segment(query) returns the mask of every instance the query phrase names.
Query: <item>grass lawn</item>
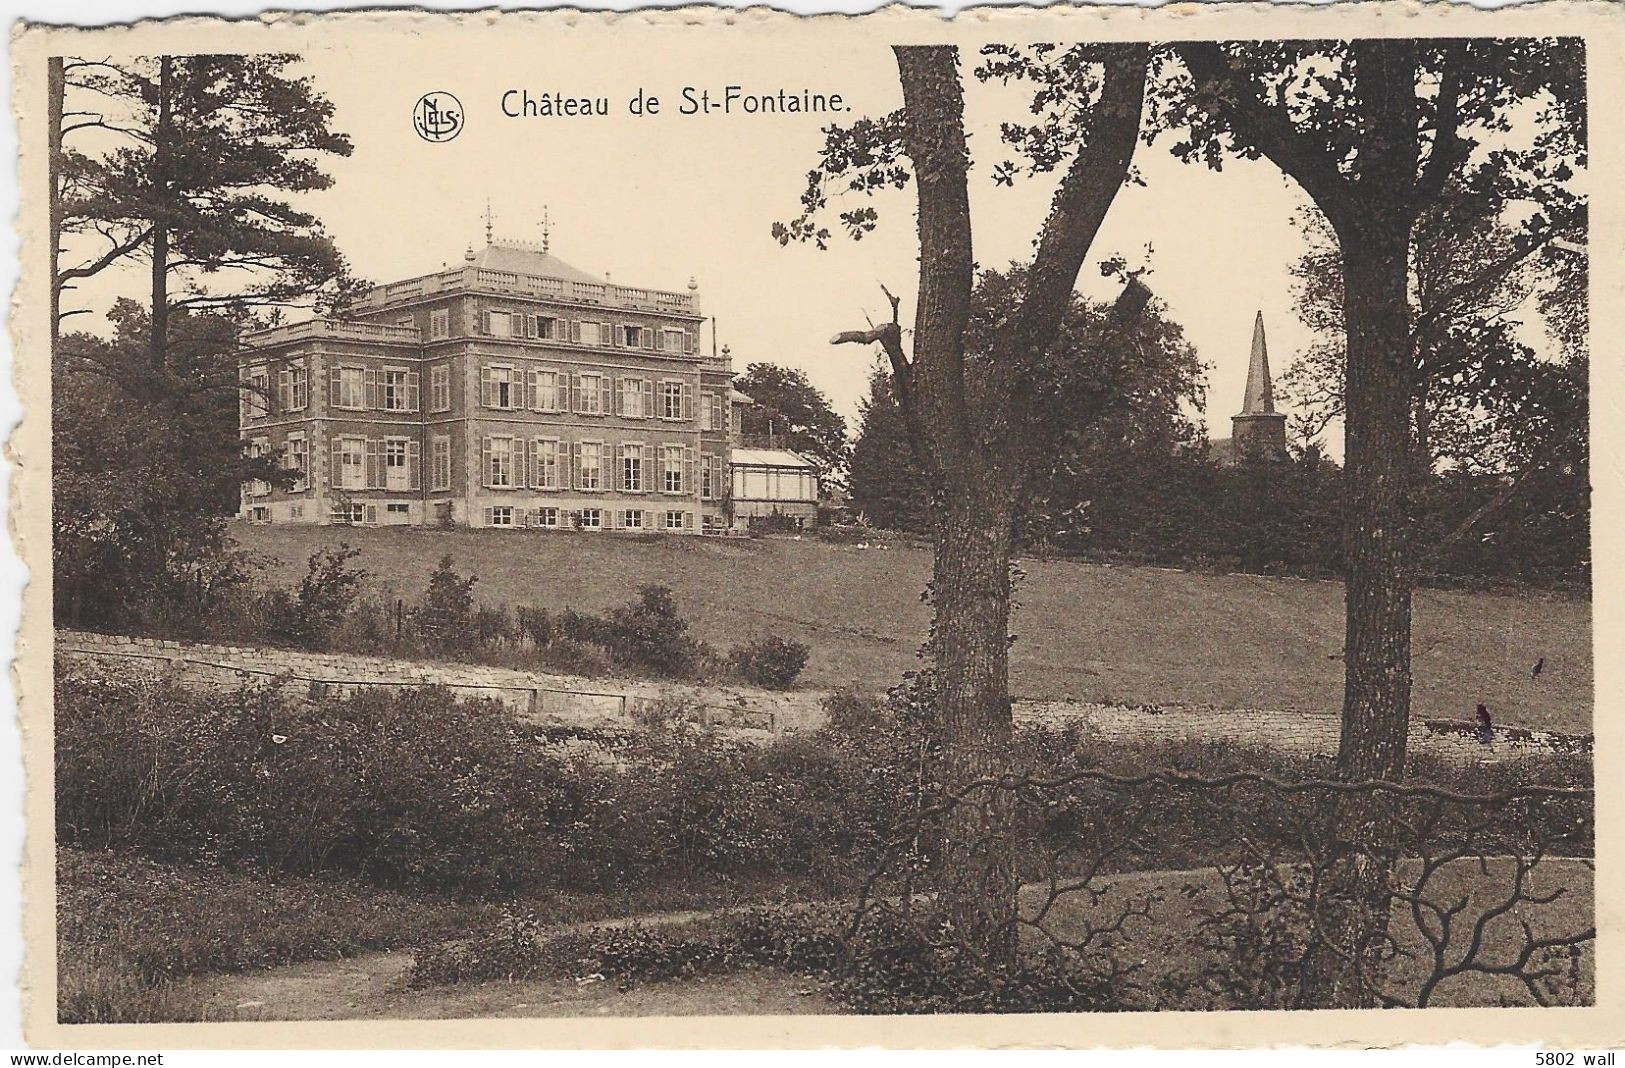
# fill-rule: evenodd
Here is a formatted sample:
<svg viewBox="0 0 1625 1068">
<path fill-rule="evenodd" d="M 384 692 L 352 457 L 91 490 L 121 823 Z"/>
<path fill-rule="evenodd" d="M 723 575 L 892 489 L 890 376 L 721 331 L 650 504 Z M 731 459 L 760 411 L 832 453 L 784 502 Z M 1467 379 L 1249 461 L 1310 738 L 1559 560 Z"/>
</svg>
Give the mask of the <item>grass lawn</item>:
<svg viewBox="0 0 1625 1068">
<path fill-rule="evenodd" d="M 920 598 L 930 567 L 930 552 L 913 548 L 864 549 L 810 541 L 616 536 L 527 532 L 248 526 L 236 524 L 233 533 L 272 583 L 296 584 L 312 551 L 345 539 L 360 550 L 374 590 L 417 600 L 440 556 L 449 552 L 460 572 L 478 575 L 477 598 L 484 603 L 600 611 L 630 599 L 642 583 L 668 584 L 697 634 L 720 648 L 771 633 L 802 640 L 813 648 L 801 685 L 881 691 L 912 669 L 930 617 Z M 1339 582 L 1192 573 L 1150 568 L 1027 560 L 1013 627 L 1012 688 L 1019 696 L 1153 704 L 1205 704 L 1234 708 L 1335 710 L 1341 707 L 1343 600 Z M 1576 733 L 1592 731 L 1591 611 L 1586 600 L 1537 592 L 1510 595 L 1421 590 L 1415 595 L 1413 711 L 1418 718 L 1471 720 L 1476 703 L 1486 703 L 1499 722 Z M 1531 667 L 1544 656 L 1544 673 L 1531 680 Z"/>
</svg>

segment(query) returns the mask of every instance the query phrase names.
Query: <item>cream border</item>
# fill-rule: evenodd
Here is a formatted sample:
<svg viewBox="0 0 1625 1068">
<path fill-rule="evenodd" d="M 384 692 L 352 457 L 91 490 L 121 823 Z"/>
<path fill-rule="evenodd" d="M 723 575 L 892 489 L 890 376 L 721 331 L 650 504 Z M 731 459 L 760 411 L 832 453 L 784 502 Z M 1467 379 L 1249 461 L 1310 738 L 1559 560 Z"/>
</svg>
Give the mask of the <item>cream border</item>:
<svg viewBox="0 0 1625 1068">
<path fill-rule="evenodd" d="M 624 22 L 671 34 L 746 33 L 762 40 L 883 33 L 897 41 L 949 41 L 969 46 L 993 39 L 1296 37 L 1573 34 L 1588 38 L 1593 233 L 1592 316 L 1594 340 L 1620 335 L 1625 212 L 1617 176 L 1625 171 L 1625 50 L 1625 7 L 1601 2 L 1547 3 L 1497 10 L 1397 2 L 1304 7 L 1178 4 L 1162 8 L 972 8 L 949 20 L 932 11 L 893 7 L 870 15 L 797 17 L 757 8 L 742 11 L 696 8 L 621 14 L 579 12 L 434 14 L 419 11 L 275 15 L 236 21 L 189 17 L 102 29 L 20 26 L 13 35 L 14 109 L 19 121 L 22 263 L 12 316 L 17 388 L 25 415 L 8 446 L 17 469 L 11 516 L 13 536 L 30 574 L 15 666 L 28 782 L 24 893 L 27 946 L 24 967 L 25 1036 L 36 1048 L 113 1048 L 860 1047 L 1393 1046 L 1468 1040 L 1482 1045 L 1539 1042 L 1575 1049 L 1625 1045 L 1625 871 L 1616 845 L 1625 826 L 1620 784 L 1625 757 L 1625 673 L 1619 651 L 1625 616 L 1625 575 L 1619 553 L 1625 469 L 1625 383 L 1620 362 L 1593 342 L 1594 616 L 1598 805 L 1598 1005 L 1583 1009 L 1437 1009 L 1428 1011 L 964 1017 L 710 1017 L 541 1020 L 394 1021 L 66 1026 L 54 1022 L 55 989 L 49 554 L 49 385 L 44 204 L 44 58 L 52 49 L 300 51 L 306 42 L 349 34 L 359 46 L 391 33 L 433 31 L 475 50 L 483 33 L 546 28 L 590 35 Z"/>
</svg>

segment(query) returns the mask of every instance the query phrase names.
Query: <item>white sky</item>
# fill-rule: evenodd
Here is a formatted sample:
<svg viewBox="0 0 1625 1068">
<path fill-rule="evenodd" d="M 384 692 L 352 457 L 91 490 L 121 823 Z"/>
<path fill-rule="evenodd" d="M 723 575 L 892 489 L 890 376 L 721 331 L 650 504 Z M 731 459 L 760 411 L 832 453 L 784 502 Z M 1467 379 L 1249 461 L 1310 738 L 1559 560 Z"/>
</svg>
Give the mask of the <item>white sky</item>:
<svg viewBox="0 0 1625 1068">
<path fill-rule="evenodd" d="M 625 284 L 682 290 L 692 276 L 738 371 L 756 360 L 802 368 L 854 427 L 875 353 L 854 346 L 830 347 L 828 337 L 884 310 L 880 281 L 904 296 L 904 325 L 910 325 L 917 265 L 912 190 L 879 196 L 880 230 L 857 243 L 837 235 L 830 250 L 779 246 L 770 236 L 771 223 L 792 217 L 830 115 L 680 117 L 675 112 L 681 86 L 742 84 L 747 90 L 808 87 L 844 94 L 856 114 L 882 115 L 900 104 L 893 56 L 883 41 L 856 50 L 742 48 L 715 34 L 659 44 L 629 34 L 626 63 L 609 71 L 568 50 L 510 36 L 481 46 L 496 53 L 476 68 L 414 36 L 308 55 L 303 67 L 335 104 L 334 126 L 354 139 L 354 155 L 325 163 L 335 186 L 304 200 L 323 219 L 359 275 L 377 283 L 398 280 L 456 264 L 469 243 L 482 244 L 487 197 L 499 236 L 538 240 L 544 204 L 552 217 L 552 252 L 585 271 Z M 1207 417 L 1212 437 L 1225 437 L 1242 398 L 1254 313 L 1263 310 L 1276 380 L 1311 339 L 1292 316 L 1288 266 L 1305 247 L 1291 217 L 1306 197 L 1268 162 L 1229 161 L 1222 173 L 1176 161 L 1161 143 L 1139 149 L 1135 162 L 1146 184 L 1121 190 L 1079 279 L 1082 292 L 1108 300 L 1117 289 L 1095 266 L 1113 253 L 1153 268 L 1147 280 L 1210 368 Z M 1025 114 L 1023 90 L 984 86 L 969 76 L 975 57 L 966 56 L 967 116 L 976 168 L 971 181 L 977 262 L 995 266 L 1026 257 L 1048 205 L 1050 182 L 1019 179 L 1014 190 L 991 183 L 999 120 Z M 498 103 L 509 88 L 610 97 L 609 118 L 508 119 Z M 432 87 L 457 94 L 469 115 L 462 135 L 445 145 L 423 142 L 409 120 L 418 95 Z M 84 298 L 105 306 L 113 290 L 141 298 L 144 268 L 133 267 L 101 280 Z M 623 105 L 641 86 L 667 102 L 658 118 L 631 118 Z"/>
</svg>

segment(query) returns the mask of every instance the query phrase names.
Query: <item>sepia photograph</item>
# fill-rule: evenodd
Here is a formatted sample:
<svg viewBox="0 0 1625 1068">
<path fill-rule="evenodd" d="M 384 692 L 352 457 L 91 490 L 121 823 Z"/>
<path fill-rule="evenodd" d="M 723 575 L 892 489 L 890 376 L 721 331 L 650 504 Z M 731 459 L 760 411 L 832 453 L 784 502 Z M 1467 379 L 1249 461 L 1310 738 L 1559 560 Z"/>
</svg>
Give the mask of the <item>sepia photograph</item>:
<svg viewBox="0 0 1625 1068">
<path fill-rule="evenodd" d="M 765 13 L 463 18 L 404 12 L 236 23 L 197 18 L 118 29 L 29 26 L 14 39 L 27 253 L 14 326 L 30 438 L 13 444 L 40 490 L 12 504 L 33 570 L 35 639 L 19 647 L 29 749 L 32 1027 L 75 1043 L 80 1025 L 313 1024 L 342 1021 L 596 1020 L 570 1043 L 617 1044 L 603 1018 L 1043 1018 L 1057 1044 L 1111 1044 L 1102 1022 L 1176 1012 L 1194 1028 L 1358 1009 L 1310 1045 L 1451 1009 L 1508 1010 L 1517 1034 L 1548 1035 L 1599 1007 L 1595 664 L 1618 655 L 1593 625 L 1593 477 L 1592 438 L 1618 401 L 1591 397 L 1593 129 L 1617 161 L 1617 28 L 1589 7 L 1420 20 L 1367 4 L 1279 25 L 1257 7 L 1207 19 L 1024 12 L 975 22 L 878 15 L 826 22 Z M 385 1033 L 332 1030 L 302 1041 L 340 1046 Z"/>
</svg>

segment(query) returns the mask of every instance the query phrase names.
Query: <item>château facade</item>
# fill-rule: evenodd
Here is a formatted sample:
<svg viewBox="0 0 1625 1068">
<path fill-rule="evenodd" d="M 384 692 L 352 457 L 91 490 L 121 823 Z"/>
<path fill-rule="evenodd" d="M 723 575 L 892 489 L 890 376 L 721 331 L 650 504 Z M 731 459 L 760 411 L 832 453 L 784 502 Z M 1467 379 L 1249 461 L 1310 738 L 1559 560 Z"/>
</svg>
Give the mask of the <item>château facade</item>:
<svg viewBox="0 0 1625 1068">
<path fill-rule="evenodd" d="M 610 284 L 562 262 L 542 245 L 490 239 L 482 252 L 468 251 L 459 267 L 373 288 L 344 319 L 319 319 L 248 333 L 239 361 L 241 439 L 253 455 L 277 454 L 298 479 L 286 490 L 261 481 L 245 488 L 241 515 L 254 522 L 700 532 L 728 526 L 729 450 L 742 396 L 732 390 L 730 358 L 701 354 L 698 288 L 672 292 Z"/>
</svg>

